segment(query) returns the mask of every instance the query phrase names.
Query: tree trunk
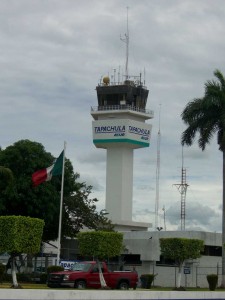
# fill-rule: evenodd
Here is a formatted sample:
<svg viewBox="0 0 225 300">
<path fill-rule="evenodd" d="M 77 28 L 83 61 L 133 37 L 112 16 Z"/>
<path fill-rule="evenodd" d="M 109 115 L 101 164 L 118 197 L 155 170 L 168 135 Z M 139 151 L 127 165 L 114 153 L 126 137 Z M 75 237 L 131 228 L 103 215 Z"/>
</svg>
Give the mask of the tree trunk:
<svg viewBox="0 0 225 300">
<path fill-rule="evenodd" d="M 180 263 L 178 267 L 178 272 L 176 284 L 176 287 L 179 288 L 181 287 L 181 279 L 182 271 L 183 263 Z"/>
<path fill-rule="evenodd" d="M 225 251 L 224 247 L 225 243 L 225 149 L 223 152 L 223 185 L 222 208 L 222 276 L 221 287 L 224 288 L 225 288 Z"/>
<path fill-rule="evenodd" d="M 97 263 L 99 271 L 99 276 L 101 287 L 102 288 L 107 288 L 107 286 L 106 282 L 104 278 L 104 276 L 102 272 L 101 265 L 98 259 L 97 262 Z"/>
<path fill-rule="evenodd" d="M 12 280 L 13 286 L 14 288 L 18 288 L 17 276 L 16 271 L 17 270 L 16 263 L 16 257 L 14 256 L 12 256 L 11 268 L 12 276 Z"/>
</svg>

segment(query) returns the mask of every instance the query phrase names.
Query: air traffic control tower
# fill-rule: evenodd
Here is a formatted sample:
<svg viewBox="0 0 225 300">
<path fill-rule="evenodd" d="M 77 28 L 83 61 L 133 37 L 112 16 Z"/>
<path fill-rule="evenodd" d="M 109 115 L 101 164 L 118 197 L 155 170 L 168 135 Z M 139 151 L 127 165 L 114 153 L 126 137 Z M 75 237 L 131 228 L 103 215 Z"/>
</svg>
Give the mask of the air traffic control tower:
<svg viewBox="0 0 225 300">
<path fill-rule="evenodd" d="M 107 150 L 106 183 L 106 209 L 112 222 L 117 230 L 145 230 L 152 225 L 148 223 L 136 222 L 132 222 L 133 182 L 133 153 L 134 149 L 139 149 L 145 147 L 149 147 L 150 142 L 151 128 L 150 124 L 145 123 L 146 120 L 153 118 L 153 111 L 147 110 L 146 107 L 148 92 L 147 88 L 142 84 L 141 75 L 132 79 L 127 79 L 122 82 L 111 82 L 108 76 L 104 77 L 102 81 L 96 88 L 98 101 L 98 106 L 91 108 L 91 114 L 94 120 L 92 123 L 93 137 L 93 143 L 98 148 L 103 148 Z"/>
</svg>

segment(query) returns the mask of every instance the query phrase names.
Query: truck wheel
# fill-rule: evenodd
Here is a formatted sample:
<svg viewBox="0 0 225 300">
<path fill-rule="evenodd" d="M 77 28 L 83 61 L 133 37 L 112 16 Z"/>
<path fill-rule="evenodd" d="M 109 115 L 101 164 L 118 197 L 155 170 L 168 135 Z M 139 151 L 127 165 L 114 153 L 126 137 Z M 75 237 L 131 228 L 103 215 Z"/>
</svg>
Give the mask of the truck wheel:
<svg viewBox="0 0 225 300">
<path fill-rule="evenodd" d="M 83 280 L 79 280 L 75 282 L 74 287 L 78 289 L 85 289 L 86 287 L 86 282 Z"/>
<path fill-rule="evenodd" d="M 128 290 L 129 289 L 129 285 L 127 281 L 121 281 L 118 286 L 119 289 L 124 290 Z"/>
</svg>

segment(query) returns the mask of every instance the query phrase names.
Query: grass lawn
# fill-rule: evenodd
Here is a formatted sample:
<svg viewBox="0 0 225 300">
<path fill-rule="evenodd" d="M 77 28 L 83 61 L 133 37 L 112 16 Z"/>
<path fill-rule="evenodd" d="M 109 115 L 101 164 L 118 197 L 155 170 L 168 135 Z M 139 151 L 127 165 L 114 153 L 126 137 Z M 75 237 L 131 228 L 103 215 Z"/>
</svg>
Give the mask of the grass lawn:
<svg viewBox="0 0 225 300">
<path fill-rule="evenodd" d="M 19 283 L 22 287 L 24 289 L 48 289 L 47 285 L 45 284 L 29 283 Z M 4 283 L 0 283 L 0 289 L 3 288 L 11 288 L 12 284 L 13 283 L 5 282 Z"/>
</svg>

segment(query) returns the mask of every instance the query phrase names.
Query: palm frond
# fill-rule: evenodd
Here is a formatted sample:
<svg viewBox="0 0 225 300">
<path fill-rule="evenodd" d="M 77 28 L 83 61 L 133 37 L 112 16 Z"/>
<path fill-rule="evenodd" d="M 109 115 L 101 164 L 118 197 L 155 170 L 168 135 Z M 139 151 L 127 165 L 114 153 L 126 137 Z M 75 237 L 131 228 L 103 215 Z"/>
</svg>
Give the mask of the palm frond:
<svg viewBox="0 0 225 300">
<path fill-rule="evenodd" d="M 222 88 L 223 88 L 224 91 L 225 89 L 225 79 L 221 71 L 217 69 L 214 71 L 215 78 L 216 77 L 219 81 L 220 83 Z"/>
<path fill-rule="evenodd" d="M 219 83 L 214 81 L 207 81 L 205 84 L 205 98 L 212 99 L 212 100 L 214 99 L 218 99 L 218 97 L 221 97 L 221 93 L 222 93 L 221 87 Z M 214 101 L 212 101 L 212 104 L 214 104 Z"/>
<path fill-rule="evenodd" d="M 198 140 L 199 148 L 203 150 L 205 150 L 206 145 L 209 144 L 213 136 L 217 130 L 217 124 L 211 120 L 208 119 L 203 126 L 200 127 L 199 132 L 200 135 Z"/>
<path fill-rule="evenodd" d="M 184 145 L 190 146 L 192 145 L 196 134 L 198 130 L 198 128 L 194 125 L 190 125 L 182 134 L 181 139 L 181 143 L 184 147 Z"/>
<path fill-rule="evenodd" d="M 224 135 L 224 131 L 222 127 L 218 130 L 217 137 L 217 142 L 219 146 L 219 150 L 224 151 L 225 149 L 225 145 L 224 147 L 225 143 L 225 139 L 224 141 L 225 138 Z"/>
<path fill-rule="evenodd" d="M 189 124 L 195 120 L 200 118 L 202 115 L 202 105 L 203 99 L 201 98 L 196 98 L 187 104 L 183 111 L 181 115 L 181 117 L 185 124 Z"/>
</svg>

